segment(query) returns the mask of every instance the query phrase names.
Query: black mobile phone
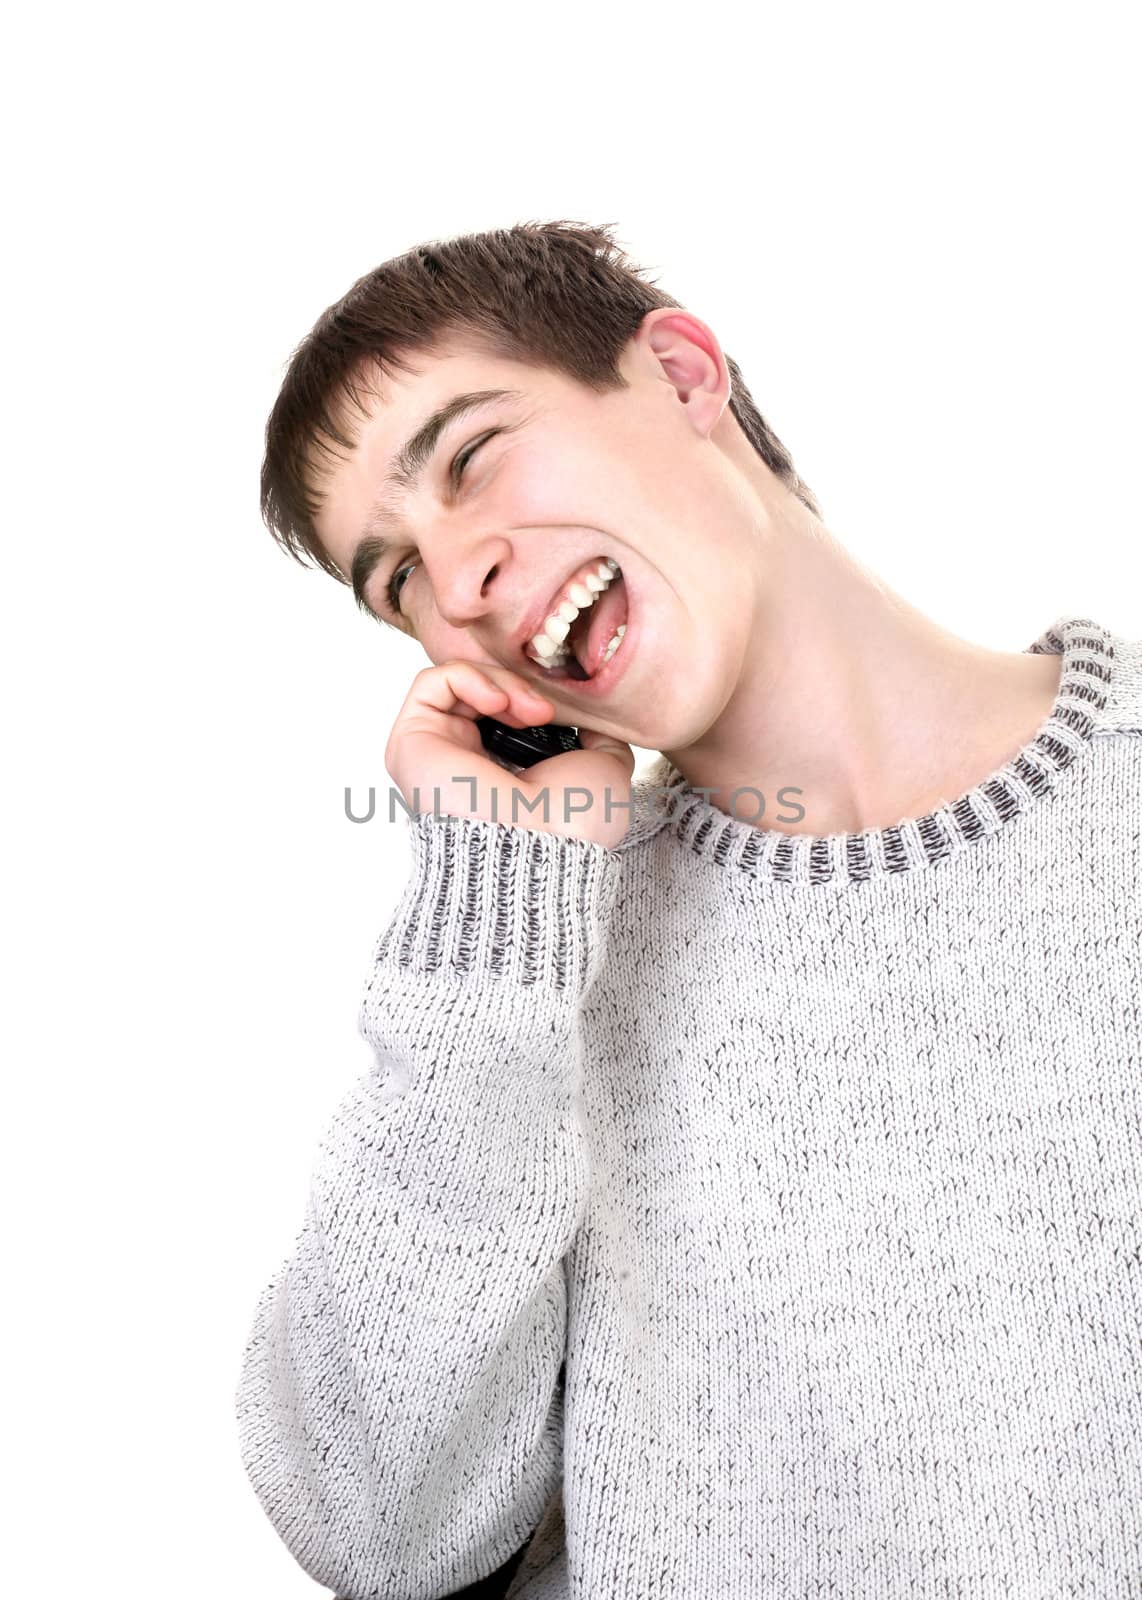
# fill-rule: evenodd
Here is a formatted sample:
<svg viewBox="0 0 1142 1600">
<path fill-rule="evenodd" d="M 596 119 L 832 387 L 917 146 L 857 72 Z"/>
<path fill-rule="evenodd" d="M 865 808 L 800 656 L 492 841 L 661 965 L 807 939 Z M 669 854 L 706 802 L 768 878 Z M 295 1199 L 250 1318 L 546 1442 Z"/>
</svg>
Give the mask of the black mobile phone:
<svg viewBox="0 0 1142 1600">
<path fill-rule="evenodd" d="M 492 755 L 521 769 L 525 769 L 547 758 L 581 747 L 576 728 L 552 724 L 518 729 L 510 727 L 489 717 L 480 717 L 476 720 L 483 746 Z"/>
</svg>

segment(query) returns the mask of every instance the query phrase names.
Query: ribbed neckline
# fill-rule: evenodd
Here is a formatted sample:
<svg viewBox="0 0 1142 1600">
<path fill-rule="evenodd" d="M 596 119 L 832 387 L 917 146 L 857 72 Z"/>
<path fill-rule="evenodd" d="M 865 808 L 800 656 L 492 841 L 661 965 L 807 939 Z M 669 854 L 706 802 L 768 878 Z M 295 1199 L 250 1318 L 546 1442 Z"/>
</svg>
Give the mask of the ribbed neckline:
<svg viewBox="0 0 1142 1600">
<path fill-rule="evenodd" d="M 925 815 L 882 828 L 821 836 L 795 835 L 757 827 L 712 805 L 705 797 L 695 792 L 664 754 L 653 765 L 642 782 L 663 793 L 646 809 L 654 818 L 649 831 L 665 826 L 690 850 L 754 877 L 796 885 L 847 884 L 927 868 L 976 844 L 1054 794 L 1066 774 L 1089 747 L 1097 716 L 1107 702 L 1114 656 L 1111 632 L 1089 619 L 1067 619 L 1048 627 L 1023 653 L 1062 655 L 1060 682 L 1050 714 L 1021 752 L 958 798 Z M 636 827 L 628 842 L 645 835 Z"/>
</svg>

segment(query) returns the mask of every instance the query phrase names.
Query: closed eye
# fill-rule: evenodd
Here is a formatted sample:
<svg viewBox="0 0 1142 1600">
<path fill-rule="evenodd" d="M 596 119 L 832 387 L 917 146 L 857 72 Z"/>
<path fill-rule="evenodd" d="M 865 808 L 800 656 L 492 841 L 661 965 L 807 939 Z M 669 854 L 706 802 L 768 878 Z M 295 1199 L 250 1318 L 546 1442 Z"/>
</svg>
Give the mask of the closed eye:
<svg viewBox="0 0 1142 1600">
<path fill-rule="evenodd" d="M 450 474 L 451 480 L 454 484 L 458 483 L 468 462 L 481 446 L 502 430 L 493 429 L 458 452 L 453 461 Z"/>
</svg>

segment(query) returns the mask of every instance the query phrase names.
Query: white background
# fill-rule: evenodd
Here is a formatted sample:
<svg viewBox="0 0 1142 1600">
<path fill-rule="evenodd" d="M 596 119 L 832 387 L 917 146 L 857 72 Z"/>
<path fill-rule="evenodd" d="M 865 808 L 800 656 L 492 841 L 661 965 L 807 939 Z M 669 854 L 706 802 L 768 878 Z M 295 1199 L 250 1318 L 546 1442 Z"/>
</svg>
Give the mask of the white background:
<svg viewBox="0 0 1142 1600">
<path fill-rule="evenodd" d="M 278 1599 L 321 1593 L 282 1546 L 247 1485 L 238 1457 L 231 1393 L 256 1298 L 301 1226 L 310 1161 L 326 1120 L 367 1059 L 355 1022 L 369 954 L 407 873 L 404 825 L 351 826 L 342 813 L 344 785 L 383 787 L 387 732 L 420 657 L 359 614 L 345 590 L 278 552 L 256 511 L 262 428 L 291 348 L 358 275 L 420 241 L 537 218 L 612 222 L 636 262 L 715 329 L 843 541 L 923 610 L 973 640 L 1016 651 L 1067 612 L 1140 636 L 1138 69 L 1126 5 L 812 5 L 517 7 L 25 7 L 6 54 L 4 542 L 6 995 L 4 1011 L 7 1353 L 5 1593 Z"/>
</svg>

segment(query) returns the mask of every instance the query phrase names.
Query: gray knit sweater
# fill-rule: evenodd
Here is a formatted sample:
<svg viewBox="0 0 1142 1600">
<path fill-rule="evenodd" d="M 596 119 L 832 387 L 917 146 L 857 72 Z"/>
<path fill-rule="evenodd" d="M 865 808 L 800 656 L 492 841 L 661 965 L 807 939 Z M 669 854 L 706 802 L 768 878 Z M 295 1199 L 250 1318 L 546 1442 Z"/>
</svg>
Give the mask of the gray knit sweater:
<svg viewBox="0 0 1142 1600">
<path fill-rule="evenodd" d="M 1142 1597 L 1142 647 L 1087 620 L 1060 620 L 1029 648 L 1064 656 L 1053 714 L 1018 757 L 959 799 L 899 826 L 816 839 L 760 830 L 707 804 L 662 757 L 644 781 L 669 793 L 641 809 L 620 849 L 467 818 L 422 815 L 408 824 L 415 870 L 378 948 L 360 1019 L 376 1066 L 342 1101 L 318 1149 L 309 1210 L 292 1256 L 264 1292 L 243 1363 L 238 1400 L 242 1457 L 264 1509 L 305 1571 L 349 1600 L 431 1600 L 463 1591 L 531 1600 L 1118 1596 Z"/>
</svg>

